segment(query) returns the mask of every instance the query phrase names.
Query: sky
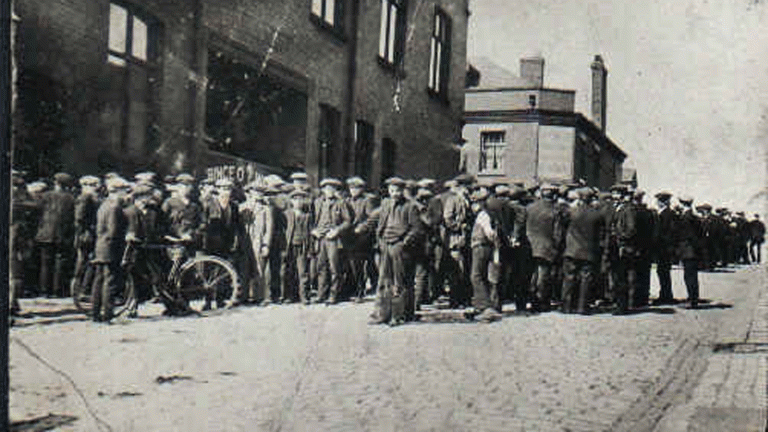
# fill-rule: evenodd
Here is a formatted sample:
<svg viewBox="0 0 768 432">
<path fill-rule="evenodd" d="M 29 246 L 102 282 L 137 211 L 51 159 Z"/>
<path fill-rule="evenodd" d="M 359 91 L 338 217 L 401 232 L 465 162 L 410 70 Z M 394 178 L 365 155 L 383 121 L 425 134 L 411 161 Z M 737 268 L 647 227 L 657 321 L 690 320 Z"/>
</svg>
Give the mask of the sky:
<svg viewBox="0 0 768 432">
<path fill-rule="evenodd" d="M 639 187 L 652 194 L 660 190 L 692 195 L 698 201 L 754 213 L 768 210 L 767 200 L 752 198 L 768 185 L 768 0 L 470 0 L 468 59 L 485 57 L 518 75 L 520 57 L 538 55 L 545 58 L 545 86 L 576 90 L 576 109 L 589 117 L 591 63 L 595 54 L 601 54 L 608 69 L 607 133 L 629 156 L 624 166 L 638 169 Z"/>
</svg>

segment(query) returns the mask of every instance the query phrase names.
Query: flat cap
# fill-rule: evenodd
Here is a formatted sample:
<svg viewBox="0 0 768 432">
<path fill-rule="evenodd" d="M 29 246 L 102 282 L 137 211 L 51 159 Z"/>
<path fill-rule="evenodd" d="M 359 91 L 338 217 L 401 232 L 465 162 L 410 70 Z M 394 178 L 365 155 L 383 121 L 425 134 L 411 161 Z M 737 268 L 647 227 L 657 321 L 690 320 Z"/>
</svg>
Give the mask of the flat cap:
<svg viewBox="0 0 768 432">
<path fill-rule="evenodd" d="M 486 200 L 490 195 L 486 187 L 482 187 L 477 189 L 471 194 L 471 200 L 477 202 Z"/>
<path fill-rule="evenodd" d="M 639 199 L 639 198 L 643 198 L 645 196 L 645 192 L 644 191 L 640 189 L 636 189 L 633 194 L 634 198 Z"/>
<path fill-rule="evenodd" d="M 712 210 L 712 206 L 711 205 L 707 203 L 700 204 L 702 205 L 697 206 L 697 209 L 705 210 L 710 211 L 708 210 Z"/>
<path fill-rule="evenodd" d="M 233 181 L 227 177 L 223 177 L 215 181 L 215 187 L 220 188 L 229 188 L 233 186 Z"/>
<path fill-rule="evenodd" d="M 265 184 L 273 186 L 280 186 L 286 182 L 278 175 L 276 174 L 271 174 L 267 176 L 264 179 Z"/>
<path fill-rule="evenodd" d="M 443 186 L 448 189 L 455 187 L 459 184 L 458 183 L 456 180 L 452 179 L 444 182 Z"/>
<path fill-rule="evenodd" d="M 34 194 L 35 193 L 39 193 L 45 190 L 48 186 L 45 182 L 41 181 L 35 181 L 28 184 L 27 185 L 27 191 Z"/>
<path fill-rule="evenodd" d="M 362 187 L 366 185 L 366 182 L 361 177 L 356 176 L 352 177 L 351 177 L 346 180 L 346 184 L 350 187 Z"/>
<path fill-rule="evenodd" d="M 610 191 L 612 192 L 616 191 L 617 192 L 626 193 L 628 190 L 627 185 L 622 183 L 618 183 L 620 184 L 615 184 L 610 187 Z"/>
<path fill-rule="evenodd" d="M 331 186 L 338 188 L 342 187 L 342 182 L 339 180 L 335 178 L 324 178 L 324 179 L 320 181 L 320 187 Z"/>
<path fill-rule="evenodd" d="M 124 190 L 129 188 L 130 186 L 126 180 L 119 176 L 110 178 L 105 182 L 107 187 L 108 191 Z"/>
<path fill-rule="evenodd" d="M 428 178 L 422 178 L 417 182 L 417 186 L 420 188 L 431 188 L 435 186 L 436 182 L 435 180 Z"/>
<path fill-rule="evenodd" d="M 132 195 L 135 196 L 143 196 L 152 195 L 153 193 L 153 188 L 148 185 L 140 183 L 139 182 L 132 190 Z"/>
<path fill-rule="evenodd" d="M 464 173 L 459 175 L 454 178 L 458 184 L 462 185 L 466 185 L 471 184 L 474 180 L 473 176 L 469 174 Z"/>
<path fill-rule="evenodd" d="M 86 175 L 81 177 L 80 176 L 79 183 L 81 186 L 96 186 L 100 185 L 101 181 L 98 177 L 91 175 Z"/>
<path fill-rule="evenodd" d="M 194 178 L 191 174 L 185 173 L 180 173 L 182 174 L 178 174 L 175 178 L 176 183 L 189 184 L 194 184 Z"/>
<path fill-rule="evenodd" d="M 147 171 L 148 172 L 143 172 L 135 174 L 134 178 L 137 183 L 150 183 L 154 182 L 157 176 L 157 174 L 156 173 Z"/>
<path fill-rule="evenodd" d="M 665 200 L 671 198 L 672 194 L 669 192 L 665 191 L 661 191 L 657 193 L 656 192 L 655 197 L 658 199 Z"/>
<path fill-rule="evenodd" d="M 392 185 L 398 186 L 401 187 L 405 187 L 406 183 L 402 178 L 398 177 L 391 177 L 387 179 L 386 179 L 385 183 L 387 186 Z"/>
<path fill-rule="evenodd" d="M 494 193 L 498 196 L 509 196 L 509 195 L 511 191 L 510 187 L 504 184 L 499 184 L 501 185 L 496 185 L 494 188 Z"/>
<path fill-rule="evenodd" d="M 679 196 L 678 200 L 680 203 L 689 205 L 693 203 L 694 199 L 691 196 L 685 195 L 680 197 Z"/>
<path fill-rule="evenodd" d="M 71 175 L 66 173 L 60 172 L 55 174 L 54 175 L 54 179 L 57 183 L 62 184 L 69 184 L 71 183 L 73 179 Z"/>
<path fill-rule="evenodd" d="M 426 188 L 421 188 L 416 192 L 416 197 L 417 199 L 421 199 L 430 198 L 434 196 L 434 193 L 430 190 Z"/>
<path fill-rule="evenodd" d="M 304 172 L 295 172 L 290 175 L 290 179 L 293 181 L 299 181 L 306 182 L 308 179 L 308 174 Z"/>
<path fill-rule="evenodd" d="M 510 199 L 517 200 L 522 199 L 526 194 L 526 190 L 521 187 L 515 185 L 510 188 L 510 191 L 508 195 Z"/>
</svg>

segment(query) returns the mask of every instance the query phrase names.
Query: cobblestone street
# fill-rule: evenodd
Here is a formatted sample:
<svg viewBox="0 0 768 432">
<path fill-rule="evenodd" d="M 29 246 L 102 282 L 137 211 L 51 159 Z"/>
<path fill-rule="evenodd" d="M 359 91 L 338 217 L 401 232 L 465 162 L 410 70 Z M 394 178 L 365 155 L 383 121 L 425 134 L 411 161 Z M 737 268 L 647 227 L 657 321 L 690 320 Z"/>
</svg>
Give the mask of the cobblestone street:
<svg viewBox="0 0 768 432">
<path fill-rule="evenodd" d="M 509 316 L 494 324 L 463 322 L 428 322 L 392 328 L 366 325 L 372 304 L 343 304 L 335 307 L 295 305 L 237 309 L 200 318 L 163 319 L 152 306 L 142 310 L 142 318 L 105 327 L 82 320 L 80 315 L 61 313 L 62 305 L 50 300 L 28 300 L 21 305 L 28 312 L 11 331 L 11 421 L 54 415 L 76 417 L 60 423 L 59 430 L 327 431 L 642 431 L 765 430 L 767 352 L 761 350 L 768 341 L 768 303 L 764 267 L 743 267 L 734 271 L 701 274 L 702 297 L 710 301 L 697 311 L 679 307 L 651 308 L 648 312 L 619 317 L 608 315 L 581 316 L 552 313 L 529 317 Z M 86 405 L 67 380 L 34 359 L 18 341 L 23 342 L 56 368 L 70 376 L 84 394 Z M 675 296 L 685 297 L 681 270 L 673 273 Z M 35 307 L 61 311 L 34 314 Z"/>
</svg>

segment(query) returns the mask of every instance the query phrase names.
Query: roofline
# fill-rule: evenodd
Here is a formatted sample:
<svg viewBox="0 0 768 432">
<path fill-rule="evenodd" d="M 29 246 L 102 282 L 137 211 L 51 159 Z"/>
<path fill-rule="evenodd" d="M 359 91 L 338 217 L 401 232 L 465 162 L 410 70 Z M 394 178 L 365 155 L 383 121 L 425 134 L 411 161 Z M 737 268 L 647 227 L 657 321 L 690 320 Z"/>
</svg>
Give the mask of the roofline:
<svg viewBox="0 0 768 432">
<path fill-rule="evenodd" d="M 505 87 L 483 88 L 474 88 L 466 89 L 464 93 L 477 93 L 492 92 L 515 91 L 545 91 L 558 93 L 575 94 L 576 90 L 563 89 L 540 87 L 530 86 L 532 87 Z"/>
</svg>

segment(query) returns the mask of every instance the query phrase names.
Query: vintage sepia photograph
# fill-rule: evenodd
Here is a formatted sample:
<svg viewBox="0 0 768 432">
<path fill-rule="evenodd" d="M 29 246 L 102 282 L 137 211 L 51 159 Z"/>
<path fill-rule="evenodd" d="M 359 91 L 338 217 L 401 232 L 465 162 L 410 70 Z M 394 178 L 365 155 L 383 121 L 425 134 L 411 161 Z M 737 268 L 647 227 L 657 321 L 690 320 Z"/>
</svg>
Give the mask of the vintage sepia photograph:
<svg viewBox="0 0 768 432">
<path fill-rule="evenodd" d="M 762 261 L 768 208 L 768 0 L 10 0 L 2 2 L 3 126 L 1 243 L 7 241 L 7 258 L 0 267 L 9 291 L 0 301 L 0 370 L 4 370 L 0 431 L 236 431 L 762 432 L 768 430 L 768 269 Z"/>
</svg>

